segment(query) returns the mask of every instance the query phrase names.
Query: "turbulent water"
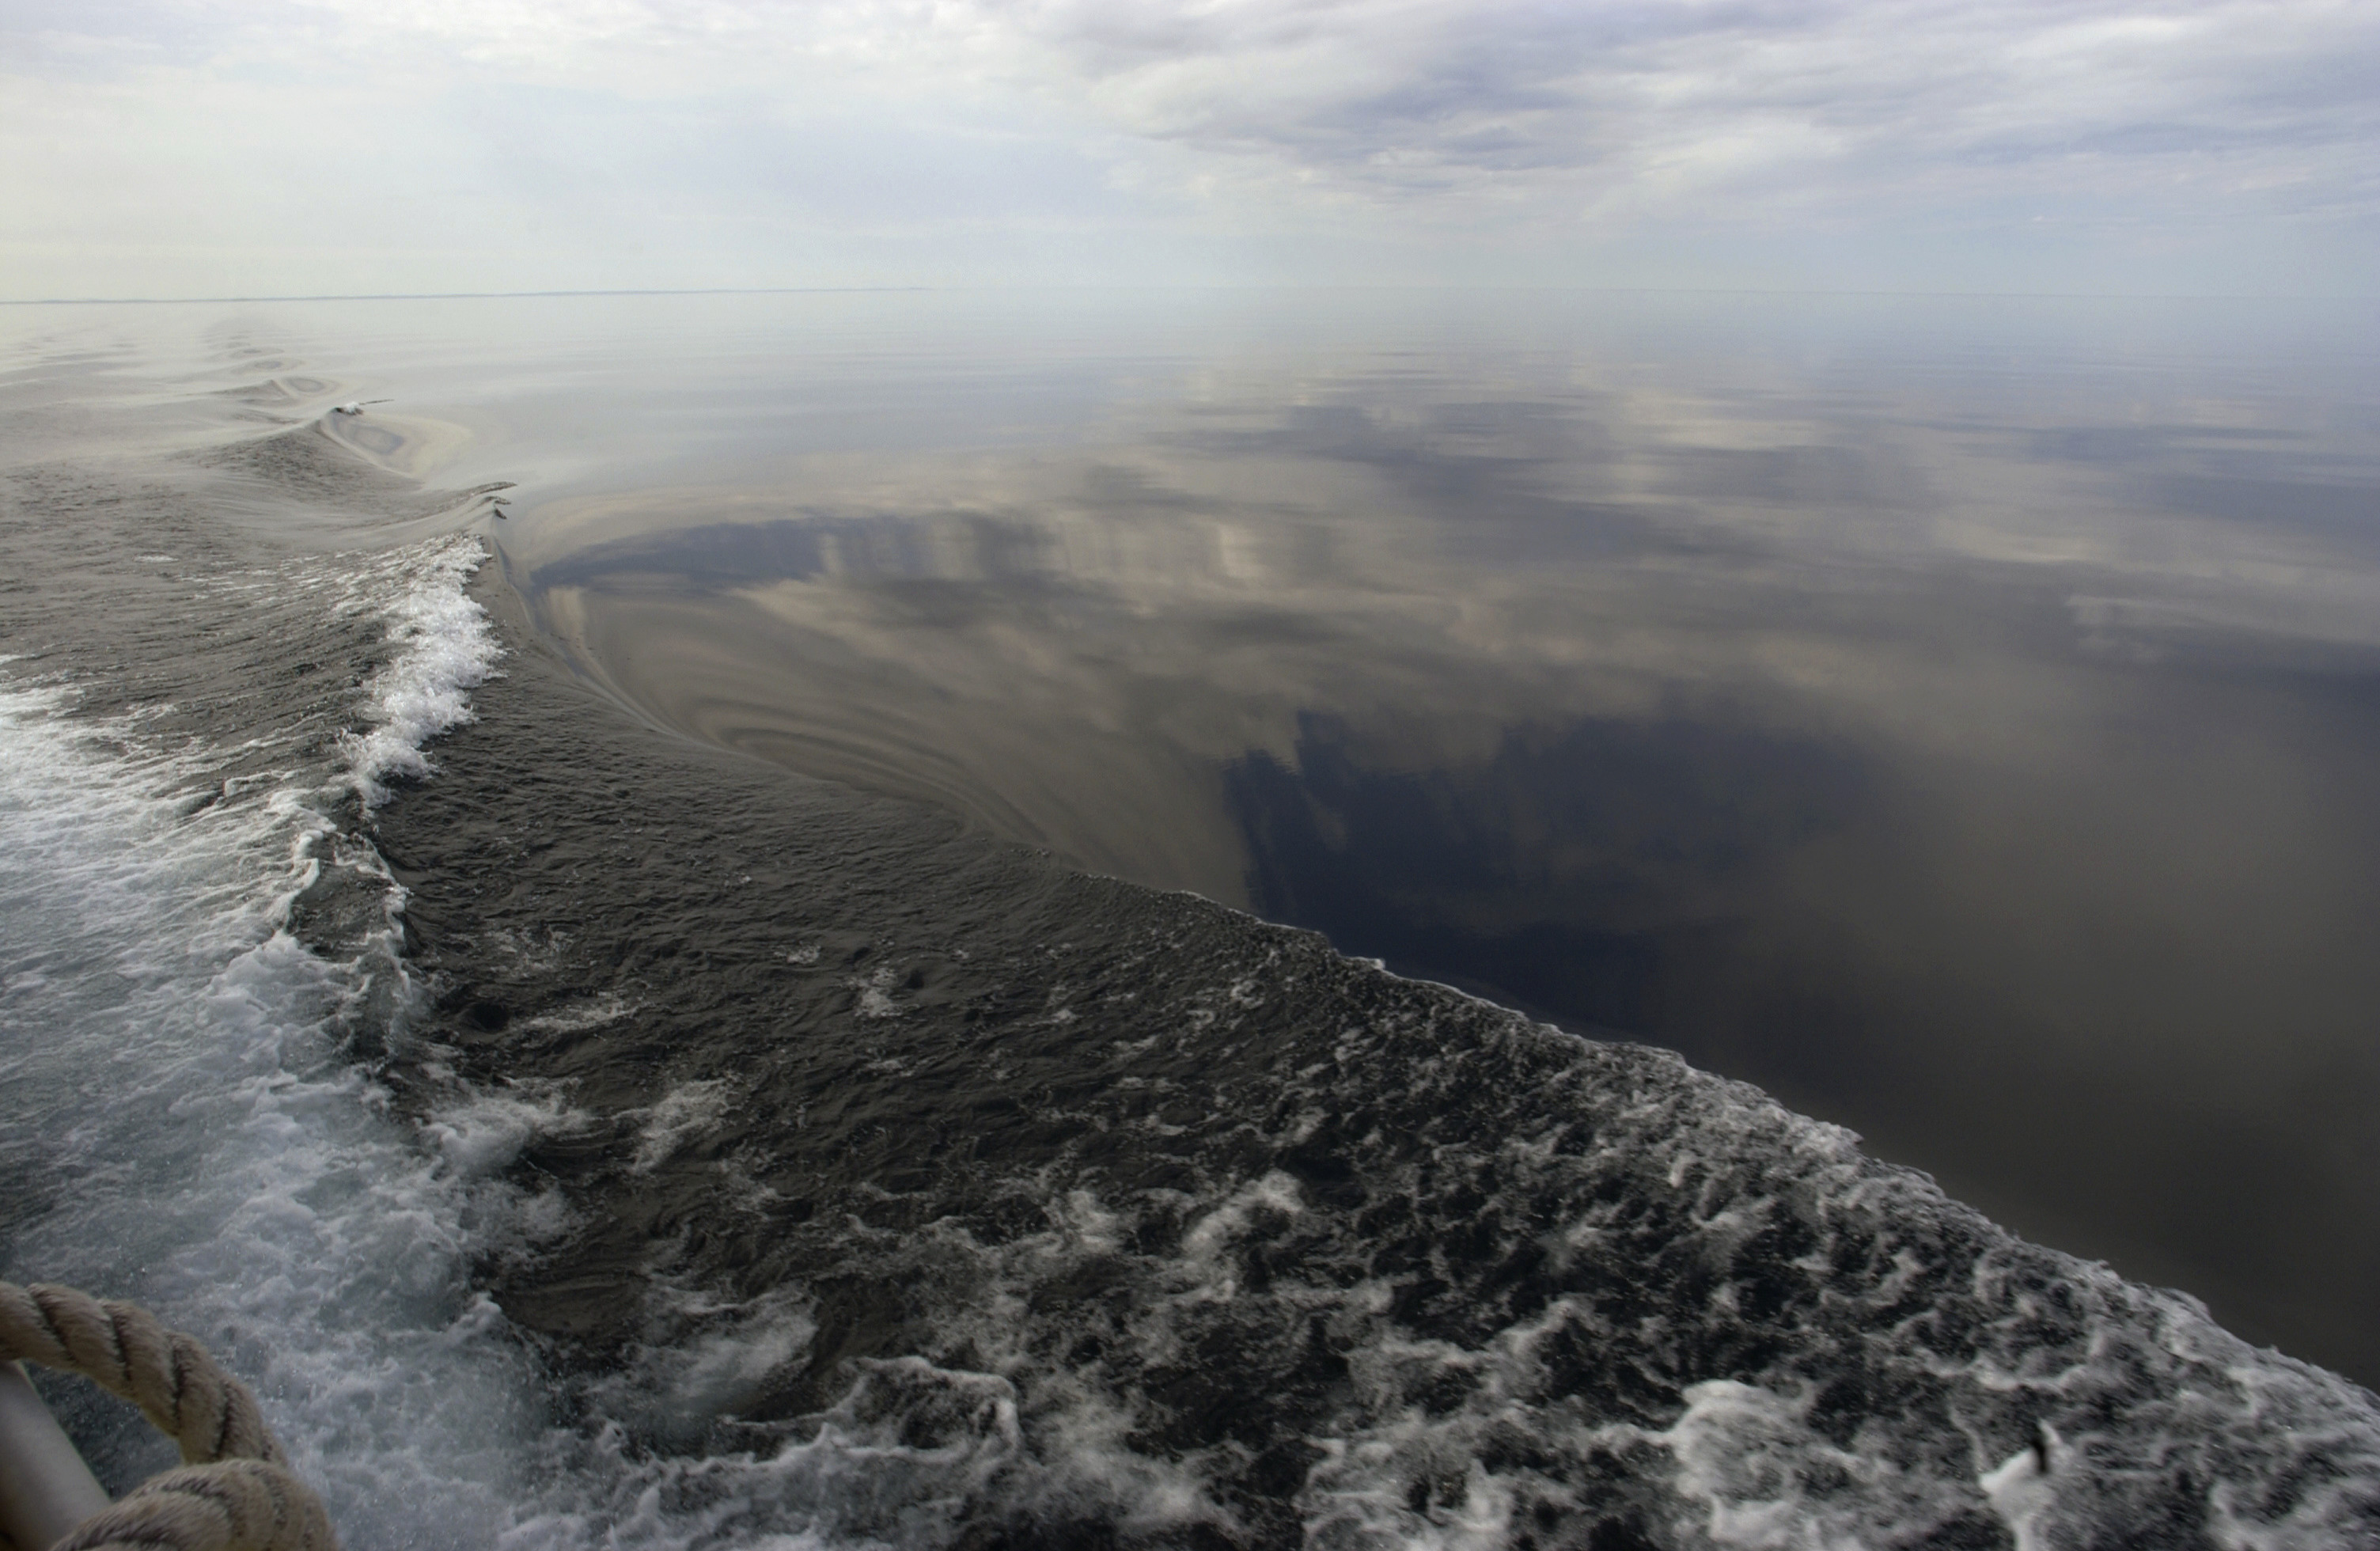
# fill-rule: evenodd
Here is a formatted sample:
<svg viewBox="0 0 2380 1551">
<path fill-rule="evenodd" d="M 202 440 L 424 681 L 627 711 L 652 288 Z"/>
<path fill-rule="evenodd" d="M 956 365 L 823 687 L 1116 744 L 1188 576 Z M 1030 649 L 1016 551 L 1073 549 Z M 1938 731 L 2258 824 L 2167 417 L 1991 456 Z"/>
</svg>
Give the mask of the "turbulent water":
<svg viewBox="0 0 2380 1551">
<path fill-rule="evenodd" d="M 183 355 L 60 310 L 11 345 L 0 401 L 0 1273 L 144 1300 L 245 1372 L 352 1547 L 821 1545 L 2327 1547 L 2380 1542 L 2380 1400 L 2342 1377 L 2227 1334 L 2195 1301 L 2019 1239 L 1833 1128 L 1651 1047 L 1584 1038 L 1204 899 L 1092 875 L 911 802 L 802 777 L 656 729 L 592 685 L 492 558 L 508 540 L 497 482 L 449 489 L 408 473 L 408 439 L 330 409 L 350 386 L 237 328 L 206 332 Z M 52 1385 L 77 1436 L 117 1486 L 164 1462 L 136 1417 Z"/>
</svg>

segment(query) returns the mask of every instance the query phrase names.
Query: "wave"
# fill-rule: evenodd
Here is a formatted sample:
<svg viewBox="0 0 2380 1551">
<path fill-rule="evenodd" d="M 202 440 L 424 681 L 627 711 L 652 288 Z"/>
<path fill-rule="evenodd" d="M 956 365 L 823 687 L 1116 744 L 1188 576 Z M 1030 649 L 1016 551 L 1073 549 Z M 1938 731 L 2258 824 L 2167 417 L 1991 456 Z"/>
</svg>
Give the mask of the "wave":
<svg viewBox="0 0 2380 1551">
<path fill-rule="evenodd" d="M 435 771 L 425 750 L 429 742 L 471 718 L 468 693 L 484 682 L 501 654 L 484 611 L 464 592 L 464 582 L 487 558 L 487 549 L 475 536 L 458 533 L 362 561 L 341 606 L 350 610 L 377 610 L 384 617 L 393 655 L 369 681 L 368 730 L 342 739 L 348 778 L 369 808 L 387 802 L 392 780 L 425 780 Z"/>
</svg>

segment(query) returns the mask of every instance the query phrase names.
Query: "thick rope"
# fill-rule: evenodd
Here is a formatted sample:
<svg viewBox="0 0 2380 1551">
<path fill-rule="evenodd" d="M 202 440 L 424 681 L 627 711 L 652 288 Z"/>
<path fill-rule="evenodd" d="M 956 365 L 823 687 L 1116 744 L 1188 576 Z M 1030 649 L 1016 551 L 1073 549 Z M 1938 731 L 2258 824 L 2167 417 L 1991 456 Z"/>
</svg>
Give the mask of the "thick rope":
<svg viewBox="0 0 2380 1551">
<path fill-rule="evenodd" d="M 135 1404 L 154 1425 L 176 1442 L 186 1467 L 158 1475 L 70 1533 L 52 1551 L 335 1551 L 335 1540 L 320 1500 L 288 1469 L 249 1387 L 225 1371 L 195 1338 L 167 1330 L 144 1309 L 53 1285 L 20 1286 L 0 1280 L 0 1362 L 21 1359 L 81 1375 Z"/>
</svg>

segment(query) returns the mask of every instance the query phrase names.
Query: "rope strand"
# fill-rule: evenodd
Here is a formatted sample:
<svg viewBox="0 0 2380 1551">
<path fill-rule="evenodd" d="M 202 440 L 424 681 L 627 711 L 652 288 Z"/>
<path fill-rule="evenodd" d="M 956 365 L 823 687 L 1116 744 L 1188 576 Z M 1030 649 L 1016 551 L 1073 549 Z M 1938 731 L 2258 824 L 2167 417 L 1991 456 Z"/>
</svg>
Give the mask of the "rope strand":
<svg viewBox="0 0 2380 1551">
<path fill-rule="evenodd" d="M 0 1280 L 0 1361 L 23 1360 L 81 1375 L 136 1405 L 179 1448 L 185 1467 L 163 1473 L 79 1526 L 51 1551 L 336 1551 L 335 1538 L 318 1496 L 286 1468 L 285 1457 L 248 1387 L 225 1370 L 195 1338 L 167 1329 L 142 1307 L 52 1285 L 24 1287 Z"/>
</svg>

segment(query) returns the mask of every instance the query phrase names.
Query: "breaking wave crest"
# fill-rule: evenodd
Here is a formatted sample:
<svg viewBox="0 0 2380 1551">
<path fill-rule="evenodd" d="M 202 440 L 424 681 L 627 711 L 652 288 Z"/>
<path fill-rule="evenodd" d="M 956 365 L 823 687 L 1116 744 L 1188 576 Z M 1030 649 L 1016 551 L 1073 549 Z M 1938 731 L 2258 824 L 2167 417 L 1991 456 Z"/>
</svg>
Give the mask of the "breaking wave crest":
<svg viewBox="0 0 2380 1551">
<path fill-rule="evenodd" d="M 486 548 L 476 537 L 458 533 L 366 561 L 340 605 L 346 610 L 375 610 L 386 622 L 393 656 L 369 681 L 368 730 L 347 734 L 341 740 L 350 779 L 369 807 L 386 802 L 391 780 L 426 780 L 434 770 L 425 751 L 430 741 L 471 718 L 468 694 L 485 681 L 500 653 L 484 610 L 465 593 L 464 581 L 487 557 Z"/>
</svg>

